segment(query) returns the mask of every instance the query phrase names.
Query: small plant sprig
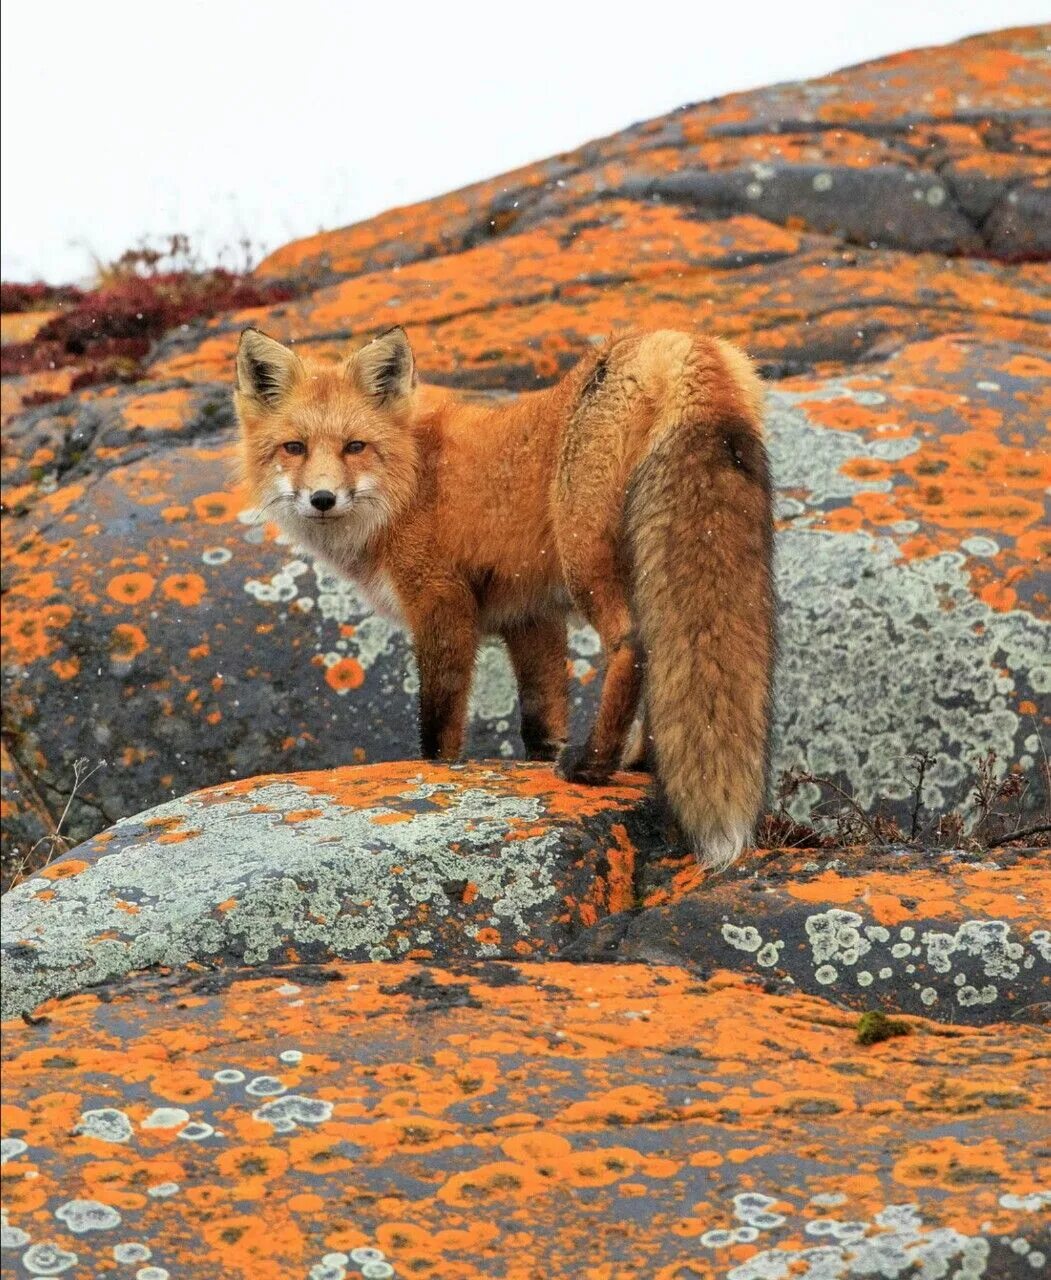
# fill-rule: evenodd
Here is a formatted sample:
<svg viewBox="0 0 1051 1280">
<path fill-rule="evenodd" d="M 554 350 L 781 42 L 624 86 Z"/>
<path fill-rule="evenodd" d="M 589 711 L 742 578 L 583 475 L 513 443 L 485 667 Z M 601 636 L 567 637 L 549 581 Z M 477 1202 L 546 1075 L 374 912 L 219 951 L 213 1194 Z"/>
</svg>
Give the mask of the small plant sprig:
<svg viewBox="0 0 1051 1280">
<path fill-rule="evenodd" d="M 21 882 L 29 874 L 48 867 L 57 855 L 67 852 L 73 842 L 62 833 L 74 800 L 83 784 L 108 763 L 102 758 L 89 768 L 90 761 L 84 756 L 73 762 L 73 784 L 62 812 L 53 831 L 37 840 L 25 853 L 15 868 L 11 881 L 11 887 Z M 43 847 L 47 850 L 42 862 L 38 860 L 37 851 Z"/>
<path fill-rule="evenodd" d="M 916 751 L 911 757 L 911 800 L 907 830 L 883 809 L 887 801 L 878 798 L 872 811 L 865 810 L 847 786 L 834 779 L 799 768 L 785 771 L 779 780 L 776 809 L 764 821 L 756 844 L 760 847 L 926 846 L 980 850 L 1051 835 L 1051 779 L 1046 752 L 1042 759 L 1043 788 L 1049 809 L 1041 821 L 1026 824 L 1024 803 L 1033 783 L 1017 765 L 1001 772 L 996 752 L 990 751 L 974 760 L 975 775 L 968 805 L 925 819 L 925 785 L 935 758 L 925 751 Z M 812 808 L 812 815 L 823 827 L 797 822 L 788 811 L 789 802 L 800 789 L 810 784 L 828 798 Z"/>
</svg>

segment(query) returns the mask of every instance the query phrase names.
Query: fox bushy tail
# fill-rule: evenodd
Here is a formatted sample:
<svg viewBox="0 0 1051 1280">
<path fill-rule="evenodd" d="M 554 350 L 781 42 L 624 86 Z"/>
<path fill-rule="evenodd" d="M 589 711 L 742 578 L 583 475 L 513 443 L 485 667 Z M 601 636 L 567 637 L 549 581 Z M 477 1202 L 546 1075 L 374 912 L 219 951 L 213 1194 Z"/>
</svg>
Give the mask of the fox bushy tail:
<svg viewBox="0 0 1051 1280">
<path fill-rule="evenodd" d="M 762 434 L 758 383 L 743 355 L 717 342 L 693 347 L 668 387 L 652 448 L 634 471 L 626 511 L 626 533 L 632 559 L 633 614 L 646 659 L 645 698 L 646 724 L 653 767 L 669 805 L 703 865 L 717 870 L 733 862 L 750 839 L 765 799 L 775 642 L 775 595 L 772 573 L 772 509 L 769 470 Z"/>
</svg>

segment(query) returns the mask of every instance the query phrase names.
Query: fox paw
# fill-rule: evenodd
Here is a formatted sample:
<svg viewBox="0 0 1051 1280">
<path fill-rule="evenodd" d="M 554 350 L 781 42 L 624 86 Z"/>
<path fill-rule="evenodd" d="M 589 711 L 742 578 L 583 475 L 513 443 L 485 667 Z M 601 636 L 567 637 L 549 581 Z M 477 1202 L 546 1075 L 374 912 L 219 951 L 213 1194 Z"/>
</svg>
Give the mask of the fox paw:
<svg viewBox="0 0 1051 1280">
<path fill-rule="evenodd" d="M 525 759 L 529 761 L 556 761 L 565 747 L 565 742 L 561 740 L 548 740 L 537 742 L 525 743 Z"/>
<path fill-rule="evenodd" d="M 560 751 L 555 766 L 556 775 L 569 782 L 587 785 L 601 785 L 607 782 L 612 772 L 612 767 L 596 760 L 586 743 L 582 745 L 567 745 Z"/>
</svg>

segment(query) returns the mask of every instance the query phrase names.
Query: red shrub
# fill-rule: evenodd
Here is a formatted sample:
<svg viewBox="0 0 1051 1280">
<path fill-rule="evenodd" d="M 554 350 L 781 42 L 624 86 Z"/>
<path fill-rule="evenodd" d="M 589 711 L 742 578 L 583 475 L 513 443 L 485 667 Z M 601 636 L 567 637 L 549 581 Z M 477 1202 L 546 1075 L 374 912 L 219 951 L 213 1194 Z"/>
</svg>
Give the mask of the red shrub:
<svg viewBox="0 0 1051 1280">
<path fill-rule="evenodd" d="M 40 282 L 32 283 L 2 282 L 0 286 L 0 312 L 5 314 L 49 309 L 77 301 L 82 295 L 81 290 L 73 286 L 53 286 Z"/>
<path fill-rule="evenodd" d="M 133 379 L 153 343 L 171 328 L 222 312 L 272 304 L 294 296 L 288 287 L 258 281 L 220 268 L 203 272 L 186 270 L 142 275 L 132 271 L 112 271 L 94 291 L 52 290 L 46 285 L 4 285 L 4 310 L 23 310 L 60 305 L 62 312 L 43 326 L 33 341 L 4 345 L 1 359 L 3 377 L 77 364 L 86 365 L 74 380 L 74 388 L 102 381 Z"/>
</svg>

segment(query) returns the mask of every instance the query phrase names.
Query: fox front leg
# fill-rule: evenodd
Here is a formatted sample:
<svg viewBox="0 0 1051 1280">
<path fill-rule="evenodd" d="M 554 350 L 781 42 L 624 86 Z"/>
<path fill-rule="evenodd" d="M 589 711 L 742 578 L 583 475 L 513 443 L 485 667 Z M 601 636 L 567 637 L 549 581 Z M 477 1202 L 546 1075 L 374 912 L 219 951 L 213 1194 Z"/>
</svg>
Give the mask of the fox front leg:
<svg viewBox="0 0 1051 1280">
<path fill-rule="evenodd" d="M 469 697 L 478 641 L 476 608 L 473 599 L 469 597 L 444 599 L 421 611 L 413 620 L 413 632 L 420 682 L 420 733 L 421 751 L 424 758 L 455 761 L 463 751 Z"/>
</svg>

